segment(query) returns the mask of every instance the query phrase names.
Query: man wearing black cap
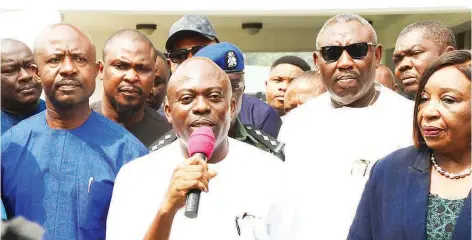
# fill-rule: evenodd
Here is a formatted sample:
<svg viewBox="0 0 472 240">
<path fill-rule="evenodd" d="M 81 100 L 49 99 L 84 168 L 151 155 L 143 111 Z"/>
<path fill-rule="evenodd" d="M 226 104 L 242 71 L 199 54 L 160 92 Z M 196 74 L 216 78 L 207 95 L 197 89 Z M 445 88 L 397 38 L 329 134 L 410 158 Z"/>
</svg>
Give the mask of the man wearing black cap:
<svg viewBox="0 0 472 240">
<path fill-rule="evenodd" d="M 210 45 L 204 48 L 194 55 L 196 56 L 209 58 L 219 66 L 228 76 L 231 82 L 232 92 L 232 96 L 236 102 L 235 117 L 231 119 L 231 123 L 228 136 L 235 139 L 252 145 L 260 149 L 272 153 L 282 160 L 286 160 L 283 153 L 283 144 L 278 141 L 273 137 L 253 125 L 243 124 L 240 119 L 240 115 L 245 86 L 244 73 L 244 60 L 243 53 L 234 45 L 230 43 L 224 42 Z M 150 148 L 153 152 L 154 151 L 164 146 L 177 139 L 177 136 L 171 131 L 152 144 Z M 263 107 L 258 111 L 264 111 Z M 266 105 L 269 110 L 270 106 Z"/>
<path fill-rule="evenodd" d="M 176 67 L 188 58 L 192 57 L 201 49 L 205 46 L 219 42 L 214 28 L 206 17 L 191 15 L 185 15 L 172 25 L 169 32 L 169 37 L 166 43 L 167 56 L 170 63 L 172 72 L 175 72 Z M 240 120 L 244 125 L 249 125 L 262 130 L 271 136 L 277 139 L 282 122 L 276 111 L 267 104 L 260 100 L 243 94 L 242 97 L 242 108 L 239 115 Z"/>
<path fill-rule="evenodd" d="M 169 36 L 166 42 L 165 47 L 168 52 L 168 57 L 170 61 L 171 71 L 174 73 L 177 66 L 188 58 L 193 56 L 202 48 L 210 44 L 220 42 L 216 36 L 216 32 L 214 28 L 207 18 L 203 16 L 191 15 L 185 15 L 174 23 L 169 30 Z"/>
</svg>

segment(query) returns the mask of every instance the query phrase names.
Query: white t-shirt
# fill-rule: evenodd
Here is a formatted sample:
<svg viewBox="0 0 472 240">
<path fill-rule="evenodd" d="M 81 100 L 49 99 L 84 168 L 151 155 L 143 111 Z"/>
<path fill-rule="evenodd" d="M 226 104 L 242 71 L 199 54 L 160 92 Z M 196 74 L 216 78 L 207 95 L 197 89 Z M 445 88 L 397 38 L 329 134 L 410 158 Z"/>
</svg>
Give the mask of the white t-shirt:
<svg viewBox="0 0 472 240">
<path fill-rule="evenodd" d="M 283 164 L 280 160 L 272 155 L 247 144 L 233 139 L 229 138 L 229 151 L 225 159 L 215 164 L 209 164 L 209 169 L 216 169 L 218 175 L 209 181 L 209 193 L 201 193 L 198 217 L 194 219 L 189 219 L 184 216 L 184 207 L 178 211 L 173 222 L 170 239 L 175 240 L 203 239 L 207 240 L 240 239 L 237 230 L 235 220 L 236 216 L 241 216 L 245 212 L 257 217 L 264 218 L 273 202 L 275 192 L 280 186 L 279 182 Z M 123 167 L 117 176 L 107 221 L 107 239 L 142 239 L 153 221 L 164 198 L 173 173 L 177 166 L 184 161 L 178 140 L 168 146 L 133 161 Z"/>
<path fill-rule="evenodd" d="M 273 233 L 271 239 L 346 239 L 351 224 L 372 165 L 379 159 L 398 149 L 412 145 L 413 110 L 414 106 L 413 102 L 380 85 L 375 86 L 380 92 L 377 102 L 366 108 L 332 107 L 329 93 L 325 93 L 290 112 L 287 116 L 279 134 L 279 140 L 285 143 L 285 165 L 288 175 L 285 189 L 271 213 L 268 222 Z"/>
</svg>

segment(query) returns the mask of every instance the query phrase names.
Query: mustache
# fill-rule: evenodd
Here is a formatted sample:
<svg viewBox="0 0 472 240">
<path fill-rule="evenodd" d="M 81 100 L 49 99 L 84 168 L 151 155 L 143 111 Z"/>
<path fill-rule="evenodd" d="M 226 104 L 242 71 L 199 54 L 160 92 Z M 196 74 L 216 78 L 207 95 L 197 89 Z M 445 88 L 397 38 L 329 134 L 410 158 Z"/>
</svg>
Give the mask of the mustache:
<svg viewBox="0 0 472 240">
<path fill-rule="evenodd" d="M 202 117 L 191 121 L 190 125 L 203 125 L 201 124 L 210 125 L 215 125 L 215 122 L 213 120 L 206 118 Z"/>
<path fill-rule="evenodd" d="M 410 72 L 405 72 L 400 75 L 400 80 L 406 79 L 409 78 L 418 78 L 418 75 Z"/>
<path fill-rule="evenodd" d="M 73 79 L 67 78 L 69 79 L 63 79 L 61 80 L 56 84 L 58 88 L 59 87 L 65 85 L 77 86 L 82 87 L 82 85 L 77 79 Z"/>
<path fill-rule="evenodd" d="M 24 84 L 19 87 L 19 90 L 23 90 L 32 88 L 36 88 L 40 83 L 36 82 L 37 83 L 28 83 Z"/>
<path fill-rule="evenodd" d="M 345 70 L 347 71 L 340 72 L 333 75 L 333 80 L 337 80 L 348 79 L 358 79 L 360 76 L 360 74 L 352 70 Z"/>
<path fill-rule="evenodd" d="M 125 85 L 123 86 L 119 86 L 118 89 L 120 91 L 124 91 L 137 92 L 141 95 L 143 94 L 143 90 L 142 88 L 138 86 L 129 85 Z"/>
</svg>

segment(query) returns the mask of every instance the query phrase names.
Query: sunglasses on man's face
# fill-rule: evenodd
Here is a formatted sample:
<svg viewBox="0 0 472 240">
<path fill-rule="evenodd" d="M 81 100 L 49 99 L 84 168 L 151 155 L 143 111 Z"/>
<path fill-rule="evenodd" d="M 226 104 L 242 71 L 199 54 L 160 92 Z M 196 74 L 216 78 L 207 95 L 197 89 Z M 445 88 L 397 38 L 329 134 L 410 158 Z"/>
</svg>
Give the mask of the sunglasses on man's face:
<svg viewBox="0 0 472 240">
<path fill-rule="evenodd" d="M 358 60 L 362 59 L 367 55 L 369 46 L 373 46 L 377 45 L 375 43 L 367 42 L 361 42 L 363 43 L 358 43 L 352 44 L 345 46 L 328 46 L 322 47 L 320 51 L 322 56 L 325 61 L 330 63 L 334 62 L 338 60 L 342 54 L 345 49 L 351 57 Z"/>
<path fill-rule="evenodd" d="M 194 46 L 190 48 L 184 49 L 176 49 L 168 53 L 167 55 L 170 60 L 175 63 L 181 63 L 187 59 L 190 51 L 191 52 L 193 56 L 194 55 L 200 50 L 206 46 L 207 45 L 202 45 L 204 46 Z"/>
</svg>

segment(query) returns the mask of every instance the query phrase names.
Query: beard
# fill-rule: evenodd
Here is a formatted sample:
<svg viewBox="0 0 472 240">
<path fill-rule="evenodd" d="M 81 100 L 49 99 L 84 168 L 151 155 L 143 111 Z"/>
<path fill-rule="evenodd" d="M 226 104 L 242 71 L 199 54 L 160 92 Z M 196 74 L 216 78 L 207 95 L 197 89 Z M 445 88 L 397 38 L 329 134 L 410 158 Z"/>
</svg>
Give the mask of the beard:
<svg viewBox="0 0 472 240">
<path fill-rule="evenodd" d="M 112 106 L 116 111 L 120 117 L 121 118 L 129 118 L 131 117 L 140 110 L 144 103 L 132 104 L 125 104 L 118 102 L 115 98 L 111 97 L 110 100 L 110 102 Z"/>
</svg>

